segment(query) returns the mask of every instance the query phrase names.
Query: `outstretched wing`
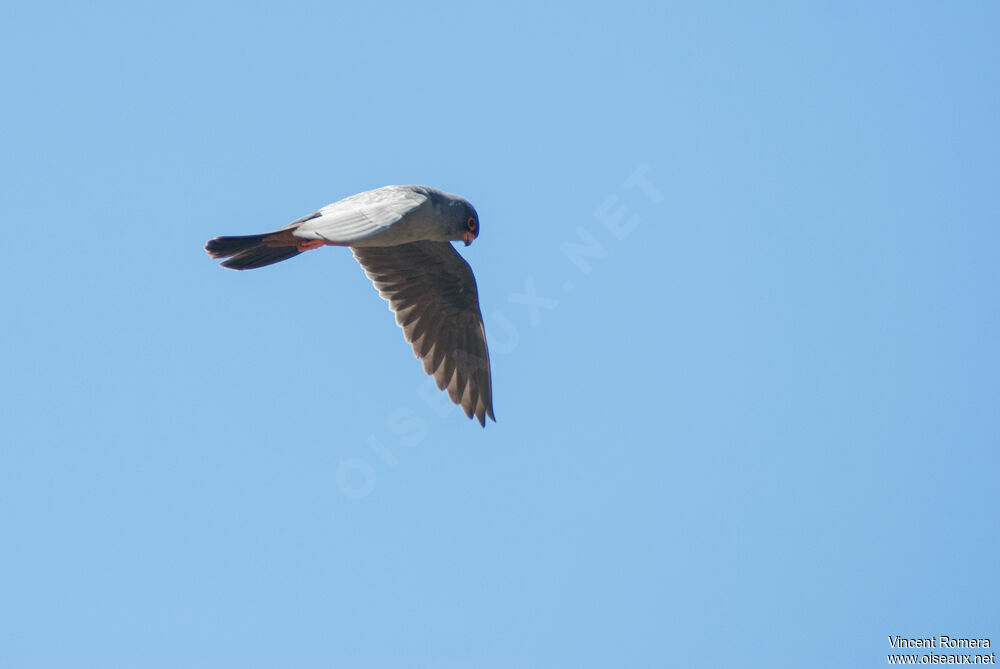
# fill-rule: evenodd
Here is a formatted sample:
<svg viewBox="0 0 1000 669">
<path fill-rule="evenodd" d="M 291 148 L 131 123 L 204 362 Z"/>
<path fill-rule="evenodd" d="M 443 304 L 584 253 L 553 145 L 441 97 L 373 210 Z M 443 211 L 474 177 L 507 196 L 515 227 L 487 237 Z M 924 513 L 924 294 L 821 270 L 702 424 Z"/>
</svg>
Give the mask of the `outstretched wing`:
<svg viewBox="0 0 1000 669">
<path fill-rule="evenodd" d="M 433 376 L 439 388 L 447 390 L 452 401 L 461 406 L 468 417 L 475 416 L 484 427 L 486 416 L 495 421 L 492 403 L 490 363 L 475 279 L 471 268 L 450 243 L 421 241 L 390 247 L 351 247 L 354 255 L 383 298 L 387 300 L 416 356 L 422 360 L 425 372 Z"/>
<path fill-rule="evenodd" d="M 337 244 L 346 244 L 370 237 L 392 226 L 409 213 L 427 201 L 427 194 L 408 186 L 388 186 L 354 195 L 329 205 L 288 225 L 285 229 L 294 228 L 294 236 L 298 238 L 321 240 Z"/>
</svg>

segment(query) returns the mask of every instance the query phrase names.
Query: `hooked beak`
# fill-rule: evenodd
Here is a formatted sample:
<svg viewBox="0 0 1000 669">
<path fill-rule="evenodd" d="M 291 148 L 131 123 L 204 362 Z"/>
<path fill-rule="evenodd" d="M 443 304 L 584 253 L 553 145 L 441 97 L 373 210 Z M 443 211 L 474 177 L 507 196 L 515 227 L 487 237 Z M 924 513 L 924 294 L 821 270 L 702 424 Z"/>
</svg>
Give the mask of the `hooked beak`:
<svg viewBox="0 0 1000 669">
<path fill-rule="evenodd" d="M 470 245 L 473 241 L 475 239 L 475 235 L 470 231 L 463 232 L 462 238 L 466 247 Z"/>
</svg>

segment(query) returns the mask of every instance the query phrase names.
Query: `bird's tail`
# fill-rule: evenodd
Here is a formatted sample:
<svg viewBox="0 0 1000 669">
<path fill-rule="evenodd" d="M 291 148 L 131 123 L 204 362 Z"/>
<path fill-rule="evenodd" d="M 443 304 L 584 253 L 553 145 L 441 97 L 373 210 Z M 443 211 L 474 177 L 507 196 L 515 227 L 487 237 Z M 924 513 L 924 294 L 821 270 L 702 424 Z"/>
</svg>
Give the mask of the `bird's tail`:
<svg viewBox="0 0 1000 669">
<path fill-rule="evenodd" d="M 228 258 L 220 266 L 236 270 L 254 269 L 276 263 L 295 256 L 307 249 L 301 242 L 292 236 L 291 231 L 286 229 L 257 235 L 217 237 L 206 243 L 205 250 L 213 259 Z"/>
</svg>

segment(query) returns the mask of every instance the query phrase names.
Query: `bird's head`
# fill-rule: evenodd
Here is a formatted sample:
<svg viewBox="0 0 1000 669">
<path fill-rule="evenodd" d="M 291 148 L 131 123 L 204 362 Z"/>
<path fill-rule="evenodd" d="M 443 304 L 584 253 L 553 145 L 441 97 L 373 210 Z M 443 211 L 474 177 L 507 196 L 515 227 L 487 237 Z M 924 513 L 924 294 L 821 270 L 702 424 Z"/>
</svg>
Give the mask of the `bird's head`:
<svg viewBox="0 0 1000 669">
<path fill-rule="evenodd" d="M 428 192 L 434 205 L 434 210 L 439 218 L 442 225 L 438 230 L 450 241 L 462 241 L 467 247 L 478 237 L 480 230 L 479 215 L 470 202 L 460 196 L 424 187 Z"/>
</svg>

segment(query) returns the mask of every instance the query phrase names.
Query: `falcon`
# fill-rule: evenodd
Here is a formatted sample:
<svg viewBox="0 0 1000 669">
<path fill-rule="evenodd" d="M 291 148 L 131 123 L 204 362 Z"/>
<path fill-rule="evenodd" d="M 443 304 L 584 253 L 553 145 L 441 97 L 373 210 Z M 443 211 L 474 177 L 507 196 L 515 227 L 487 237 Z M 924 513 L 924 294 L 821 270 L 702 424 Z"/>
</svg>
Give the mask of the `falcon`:
<svg viewBox="0 0 1000 669">
<path fill-rule="evenodd" d="M 471 419 L 473 415 L 484 428 L 487 416 L 494 421 L 489 356 L 475 278 L 471 268 L 450 242 L 461 241 L 468 247 L 478 236 L 481 227 L 476 209 L 464 198 L 426 186 L 385 186 L 339 200 L 272 232 L 255 235 L 215 237 L 204 246 L 211 258 L 225 259 L 220 266 L 240 271 L 267 266 L 324 246 L 348 246 L 378 292 L 384 298 L 425 371 Z"/>
</svg>

